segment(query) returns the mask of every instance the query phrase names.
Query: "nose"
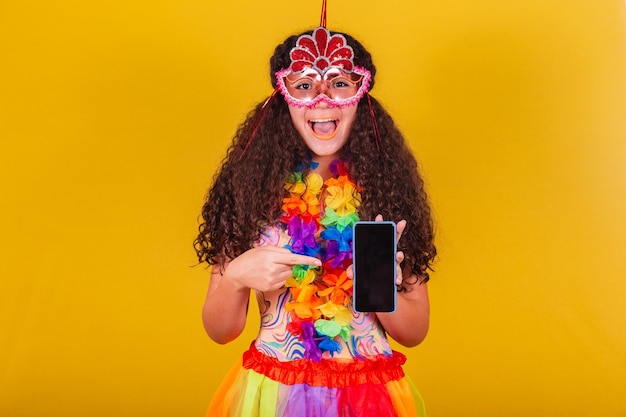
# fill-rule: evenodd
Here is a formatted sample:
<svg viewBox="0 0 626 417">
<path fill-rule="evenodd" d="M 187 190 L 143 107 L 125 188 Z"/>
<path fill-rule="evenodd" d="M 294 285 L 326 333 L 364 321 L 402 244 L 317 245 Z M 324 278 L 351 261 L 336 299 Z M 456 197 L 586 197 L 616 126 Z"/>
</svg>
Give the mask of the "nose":
<svg viewBox="0 0 626 417">
<path fill-rule="evenodd" d="M 322 100 L 315 104 L 315 108 L 325 109 L 330 107 L 329 106 L 326 100 L 322 99 Z M 321 98 L 325 98 L 329 97 L 324 94 L 324 97 Z"/>
<path fill-rule="evenodd" d="M 322 82 L 319 82 L 317 87 L 318 89 L 318 94 L 323 94 L 327 96 L 328 96 L 328 92 L 329 88 L 328 83 L 324 81 L 320 81 Z"/>
</svg>

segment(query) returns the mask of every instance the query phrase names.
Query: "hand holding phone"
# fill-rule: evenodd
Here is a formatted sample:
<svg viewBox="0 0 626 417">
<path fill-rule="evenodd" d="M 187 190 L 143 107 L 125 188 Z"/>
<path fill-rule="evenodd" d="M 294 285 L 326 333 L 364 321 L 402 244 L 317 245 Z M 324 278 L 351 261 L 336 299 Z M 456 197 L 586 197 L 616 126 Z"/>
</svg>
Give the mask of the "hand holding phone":
<svg viewBox="0 0 626 417">
<path fill-rule="evenodd" d="M 354 307 L 357 312 L 394 312 L 396 307 L 396 287 L 395 283 L 396 277 L 396 223 L 389 221 L 361 221 L 354 224 L 353 245 L 353 276 Z"/>
</svg>

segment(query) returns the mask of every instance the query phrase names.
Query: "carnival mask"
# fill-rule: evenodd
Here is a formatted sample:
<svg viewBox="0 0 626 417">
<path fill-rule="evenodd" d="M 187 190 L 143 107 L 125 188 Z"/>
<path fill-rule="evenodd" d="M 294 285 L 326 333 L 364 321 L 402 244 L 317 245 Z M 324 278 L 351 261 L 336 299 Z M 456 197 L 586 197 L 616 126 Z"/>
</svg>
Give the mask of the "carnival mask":
<svg viewBox="0 0 626 417">
<path fill-rule="evenodd" d="M 330 107 L 343 107 L 356 104 L 368 90 L 371 79 L 370 71 L 362 67 L 355 66 L 353 62 L 354 54 L 353 49 L 348 45 L 344 36 L 340 34 L 331 35 L 325 27 L 317 27 L 311 35 L 302 35 L 297 39 L 295 47 L 290 51 L 291 66 L 275 73 L 278 88 L 285 98 L 286 102 L 292 106 L 313 108 L 323 101 Z"/>
</svg>

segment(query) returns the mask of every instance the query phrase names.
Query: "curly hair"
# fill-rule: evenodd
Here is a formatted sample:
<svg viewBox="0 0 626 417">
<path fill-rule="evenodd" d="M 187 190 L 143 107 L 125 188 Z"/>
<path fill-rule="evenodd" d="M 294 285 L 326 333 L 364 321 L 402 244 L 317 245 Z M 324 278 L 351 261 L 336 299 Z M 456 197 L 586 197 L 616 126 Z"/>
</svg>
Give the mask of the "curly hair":
<svg viewBox="0 0 626 417">
<path fill-rule="evenodd" d="M 276 94 L 268 101 L 257 104 L 238 129 L 208 192 L 202 210 L 202 221 L 194 246 L 200 263 L 224 265 L 225 259 L 233 259 L 251 248 L 260 237 L 260 227 L 267 224 L 276 224 L 282 213 L 281 207 L 286 177 L 304 163 L 305 171 L 309 171 L 310 152 L 293 125 L 287 104 L 281 94 Z M 418 171 L 417 162 L 391 117 L 378 101 L 370 96 L 357 105 L 357 114 L 347 141 L 340 153 L 341 159 L 347 160 L 351 178 L 362 188 L 359 215 L 362 220 L 373 220 L 377 213 L 390 220 L 407 220 L 407 226 L 398 245 L 406 256 L 402 266 L 405 276 L 399 291 L 406 291 L 415 283 L 428 281 L 432 262 L 436 255 L 431 214 L 423 181 Z M 276 87 L 275 72 L 290 65 L 289 53 L 299 35 L 293 35 L 277 46 L 270 60 L 270 74 L 272 85 Z M 376 70 L 369 52 L 355 38 L 342 33 L 355 52 L 354 64 L 367 68 L 372 74 L 371 91 Z M 380 147 L 376 142 L 371 111 L 374 115 L 380 138 Z M 371 99 L 371 110 L 366 101 Z"/>
</svg>

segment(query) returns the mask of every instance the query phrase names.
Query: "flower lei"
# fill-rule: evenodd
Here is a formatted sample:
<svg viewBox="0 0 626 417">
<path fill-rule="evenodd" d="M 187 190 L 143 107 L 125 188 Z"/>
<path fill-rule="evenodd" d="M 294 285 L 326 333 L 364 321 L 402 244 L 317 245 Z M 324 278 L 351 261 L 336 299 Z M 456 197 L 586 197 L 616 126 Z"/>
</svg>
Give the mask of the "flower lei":
<svg viewBox="0 0 626 417">
<path fill-rule="evenodd" d="M 307 265 L 294 265 L 292 276 L 286 282 L 292 297 L 285 307 L 290 314 L 290 322 L 287 327 L 288 331 L 303 342 L 305 358 L 320 362 L 324 350 L 332 355 L 341 352 L 342 346 L 335 338 L 340 337 L 347 342 L 351 328 L 352 314 L 348 307 L 352 302 L 352 280 L 346 276 L 346 268 L 352 263 L 352 225 L 359 220 L 357 210 L 360 204 L 360 195 L 358 187 L 348 176 L 345 163 L 335 160 L 330 167 L 335 177 L 324 182 L 318 173 L 310 173 L 304 179 L 301 171 L 293 172 L 284 185 L 290 196 L 283 199 L 281 223 L 285 224 L 290 238 L 289 244 L 285 246 L 294 253 L 321 258 L 323 267 Z M 325 186 L 326 193 L 324 200 L 324 211 L 322 214 L 320 199 Z M 322 240 L 317 239 L 318 232 Z"/>
</svg>

